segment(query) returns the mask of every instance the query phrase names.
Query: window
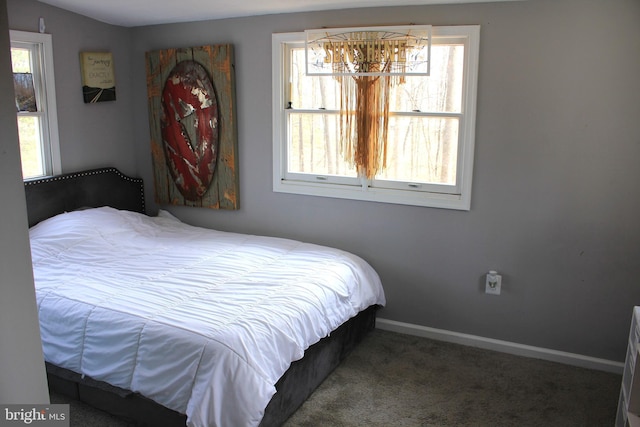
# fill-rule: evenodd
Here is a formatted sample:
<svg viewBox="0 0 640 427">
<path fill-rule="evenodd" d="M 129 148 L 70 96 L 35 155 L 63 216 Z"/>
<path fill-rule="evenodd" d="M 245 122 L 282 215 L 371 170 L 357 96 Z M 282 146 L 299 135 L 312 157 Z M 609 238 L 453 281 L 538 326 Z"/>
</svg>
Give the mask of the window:
<svg viewBox="0 0 640 427">
<path fill-rule="evenodd" d="M 53 67 L 53 59 L 51 35 L 18 31 L 10 31 L 11 43 L 11 55 L 16 97 L 16 107 L 23 177 L 25 179 L 51 175 L 61 172 L 61 165 L 59 147 Z"/>
<path fill-rule="evenodd" d="M 394 86 L 390 96 L 386 168 L 372 179 L 359 177 L 354 166 L 344 159 L 340 145 L 339 112 L 339 83 L 332 76 L 305 76 L 304 33 L 274 34 L 272 38 L 273 72 L 273 113 L 274 191 L 281 192 L 433 207 L 468 210 L 470 206 L 475 129 L 475 112 L 479 40 L 479 26 L 432 27 L 431 76 L 408 76 L 404 84 Z"/>
</svg>

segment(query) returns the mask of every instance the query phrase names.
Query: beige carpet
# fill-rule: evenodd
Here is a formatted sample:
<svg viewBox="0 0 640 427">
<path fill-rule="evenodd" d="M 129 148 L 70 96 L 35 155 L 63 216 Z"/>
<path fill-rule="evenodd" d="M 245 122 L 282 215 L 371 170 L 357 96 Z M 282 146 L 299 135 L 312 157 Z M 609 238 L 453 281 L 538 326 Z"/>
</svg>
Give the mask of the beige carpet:
<svg viewBox="0 0 640 427">
<path fill-rule="evenodd" d="M 432 426 L 549 427 L 597 427 L 612 426 L 614 422 L 621 378 L 617 375 L 499 353 L 379 330 L 375 330 L 320 387 L 286 423 L 284 427 L 346 426 Z M 71 401 L 71 427 L 123 427 L 129 424 L 80 403 Z M 70 403 L 64 396 L 52 395 L 52 403 Z"/>
<path fill-rule="evenodd" d="M 290 419 L 285 426 L 479 426 L 531 427 L 611 426 L 614 422 L 622 376 L 452 344 L 376 330 L 321 386 L 307 402 Z"/>
</svg>

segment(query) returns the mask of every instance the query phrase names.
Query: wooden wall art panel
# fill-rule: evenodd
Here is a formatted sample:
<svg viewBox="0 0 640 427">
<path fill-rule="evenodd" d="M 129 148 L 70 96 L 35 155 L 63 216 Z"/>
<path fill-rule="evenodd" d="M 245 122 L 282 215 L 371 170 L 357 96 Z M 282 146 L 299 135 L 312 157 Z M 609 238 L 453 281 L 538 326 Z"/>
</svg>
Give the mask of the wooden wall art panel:
<svg viewBox="0 0 640 427">
<path fill-rule="evenodd" d="M 160 50 L 146 53 L 149 117 L 156 203 L 203 207 L 218 209 L 238 209 L 237 132 L 235 113 L 234 57 L 232 45 L 213 45 L 198 47 Z"/>
</svg>

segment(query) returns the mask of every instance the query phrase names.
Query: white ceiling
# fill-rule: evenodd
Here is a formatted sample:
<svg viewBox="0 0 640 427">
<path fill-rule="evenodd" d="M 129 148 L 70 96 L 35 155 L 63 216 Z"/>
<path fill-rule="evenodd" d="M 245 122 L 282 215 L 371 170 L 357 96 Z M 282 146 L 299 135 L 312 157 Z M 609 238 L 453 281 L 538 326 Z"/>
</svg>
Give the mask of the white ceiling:
<svg viewBox="0 0 640 427">
<path fill-rule="evenodd" d="M 459 3 L 471 3 L 487 1 L 514 1 L 512 0 L 38 0 L 45 3 L 83 15 L 106 23 L 129 27 L 167 23 L 184 22 L 247 16 L 297 12 L 383 6 L 417 5 Z"/>
</svg>

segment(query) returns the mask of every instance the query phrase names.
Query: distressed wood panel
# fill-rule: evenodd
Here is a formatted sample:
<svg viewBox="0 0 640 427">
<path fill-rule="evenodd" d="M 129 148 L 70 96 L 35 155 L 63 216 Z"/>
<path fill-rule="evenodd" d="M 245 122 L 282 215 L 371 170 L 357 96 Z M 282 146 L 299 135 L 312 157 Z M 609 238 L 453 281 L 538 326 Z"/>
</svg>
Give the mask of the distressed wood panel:
<svg viewBox="0 0 640 427">
<path fill-rule="evenodd" d="M 234 54 L 232 45 L 210 45 L 198 47 L 159 50 L 146 53 L 148 102 L 151 150 L 154 175 L 155 197 L 157 203 L 204 207 L 219 209 L 239 209 L 238 180 L 237 132 L 235 96 Z M 161 97 L 166 79 L 177 64 L 185 60 L 193 60 L 199 63 L 206 69 L 213 84 L 219 112 L 219 145 L 216 163 L 216 170 L 209 188 L 201 199 L 194 201 L 186 200 L 181 194 L 173 181 L 166 164 L 161 129 L 162 104 Z"/>
</svg>

